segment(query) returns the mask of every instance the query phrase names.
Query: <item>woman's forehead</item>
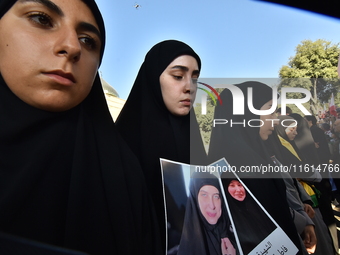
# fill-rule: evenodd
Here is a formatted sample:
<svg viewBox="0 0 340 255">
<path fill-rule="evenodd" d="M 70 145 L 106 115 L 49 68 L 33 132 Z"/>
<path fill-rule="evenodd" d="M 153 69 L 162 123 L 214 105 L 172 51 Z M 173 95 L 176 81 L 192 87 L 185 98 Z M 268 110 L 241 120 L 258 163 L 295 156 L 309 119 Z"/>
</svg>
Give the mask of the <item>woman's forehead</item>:
<svg viewBox="0 0 340 255">
<path fill-rule="evenodd" d="M 205 185 L 200 188 L 200 192 L 204 191 L 205 192 L 213 191 L 215 192 L 217 191 L 218 193 L 218 190 L 215 186 L 211 185 Z"/>
</svg>

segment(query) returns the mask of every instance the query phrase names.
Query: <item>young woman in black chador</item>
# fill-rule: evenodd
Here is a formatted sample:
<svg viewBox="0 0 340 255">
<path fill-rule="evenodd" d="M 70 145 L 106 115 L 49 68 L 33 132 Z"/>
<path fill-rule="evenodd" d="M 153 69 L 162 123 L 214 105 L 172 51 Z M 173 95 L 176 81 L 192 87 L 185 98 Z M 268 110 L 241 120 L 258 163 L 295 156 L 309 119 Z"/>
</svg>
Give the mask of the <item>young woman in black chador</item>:
<svg viewBox="0 0 340 255">
<path fill-rule="evenodd" d="M 222 196 L 218 179 L 209 173 L 194 172 L 191 178 L 189 189 L 190 192 L 187 203 L 183 231 L 181 241 L 179 246 L 178 255 L 199 255 L 203 254 L 218 255 L 222 255 L 229 254 L 233 255 L 238 254 L 234 235 L 232 231 L 232 227 L 228 215 Z"/>
<path fill-rule="evenodd" d="M 225 157 L 229 164 L 239 170 L 243 167 L 274 165 L 263 143 L 271 134 L 274 129 L 273 123 L 271 120 L 276 118 L 275 109 L 271 111 L 274 114 L 262 115 L 257 115 L 252 113 L 248 107 L 247 100 L 250 96 L 248 88 L 252 88 L 253 93 L 252 98 L 253 107 L 258 110 L 269 110 L 272 106 L 273 93 L 271 88 L 263 83 L 255 82 L 246 82 L 241 84 L 236 85 L 242 92 L 245 99 L 243 103 L 244 111 L 244 115 L 233 115 L 233 103 L 235 99 L 229 89 L 225 89 L 221 94 L 223 105 L 218 105 L 215 110 L 215 119 L 226 119 L 230 123 L 223 125 L 217 125 L 212 130 L 209 152 L 209 158 L 212 162 Z M 261 178 L 260 173 L 245 173 L 238 175 L 241 179 L 266 210 L 274 219 L 299 249 L 301 255 L 301 247 L 298 235 L 292 219 L 286 196 L 286 188 L 284 182 L 278 178 Z M 224 179 L 224 174 L 222 174 L 222 180 L 225 191 L 230 183 L 223 183 L 229 179 Z M 231 125 L 231 120 L 237 124 Z M 250 120 L 258 120 L 253 121 L 248 124 Z M 257 240 L 254 239 L 254 245 Z"/>
<path fill-rule="evenodd" d="M 94 0 L 52 0 L 46 1 L 0 0 L 0 151 L 0 232 L 22 237 L 53 245 L 82 251 L 93 254 L 159 254 L 156 227 L 153 217 L 151 204 L 139 163 L 116 130 L 107 106 L 97 71 L 103 55 L 105 40 L 105 31 L 102 17 Z"/>
<path fill-rule="evenodd" d="M 117 127 L 126 141 L 140 161 L 144 173 L 148 188 L 155 204 L 163 241 L 165 247 L 165 216 L 161 169 L 159 159 L 163 158 L 184 163 L 189 163 L 196 159 L 194 163 L 201 163 L 206 157 L 195 116 L 192 109 L 193 102 L 196 94 L 196 83 L 201 67 L 200 57 L 185 43 L 173 40 L 168 40 L 156 44 L 147 54 L 138 74 L 129 96 L 117 120 Z"/>
</svg>

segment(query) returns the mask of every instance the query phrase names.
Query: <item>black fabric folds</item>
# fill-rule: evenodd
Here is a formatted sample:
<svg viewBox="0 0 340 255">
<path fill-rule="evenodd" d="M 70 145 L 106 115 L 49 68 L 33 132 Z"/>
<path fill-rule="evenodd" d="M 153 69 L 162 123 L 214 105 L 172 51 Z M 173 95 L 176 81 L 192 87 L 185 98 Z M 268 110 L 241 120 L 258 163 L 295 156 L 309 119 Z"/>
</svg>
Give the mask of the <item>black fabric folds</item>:
<svg viewBox="0 0 340 255">
<path fill-rule="evenodd" d="M 320 164 L 320 161 L 317 150 L 315 147 L 314 140 L 307 122 L 301 115 L 296 113 L 293 113 L 289 115 L 289 116 L 294 118 L 297 122 L 297 133 L 298 133 L 294 140 L 294 141 L 296 145 L 299 149 L 306 161 L 308 163 L 312 165 L 316 165 Z"/>
<path fill-rule="evenodd" d="M 94 254 L 159 254 L 157 228 L 153 218 L 152 204 L 146 188 L 143 175 L 138 161 L 118 133 L 109 112 L 101 85 L 99 76 L 97 73 L 91 92 L 84 101 L 72 109 L 64 112 L 48 112 L 33 107 L 23 102 L 10 91 L 2 77 L 0 76 L 0 214 L 0 231 L 14 235 L 46 243 Z M 104 45 L 105 33 L 101 15 L 93 0 L 83 0 L 91 9 L 98 23 Z M 2 0 L 0 4 L 0 14 L 3 15 L 16 1 Z"/>
<path fill-rule="evenodd" d="M 263 142 L 259 135 L 259 127 L 248 127 L 247 122 L 252 119 L 258 119 L 261 117 L 253 114 L 249 111 L 247 103 L 248 94 L 247 89 L 249 87 L 253 88 L 253 104 L 254 108 L 259 110 L 263 105 L 272 99 L 272 89 L 268 86 L 262 83 L 256 82 L 246 82 L 235 86 L 240 88 L 244 96 L 244 115 L 233 115 L 233 96 L 229 89 L 225 89 L 220 95 L 223 103 L 223 105 L 218 105 L 215 109 L 215 119 L 226 119 L 230 123 L 223 125 L 216 125 L 212 130 L 209 152 L 209 158 L 211 162 L 219 159 L 224 156 L 230 164 L 238 167 L 246 165 L 251 166 L 260 163 L 266 164 L 270 160 L 269 156 L 264 148 Z M 239 124 L 230 125 L 231 120 L 235 123 Z M 243 148 L 240 152 L 237 148 Z M 253 125 L 260 125 L 254 122 Z"/>
<path fill-rule="evenodd" d="M 331 159 L 331 154 L 329 148 L 328 142 L 325 134 L 323 130 L 316 125 L 312 125 L 310 128 L 310 129 L 314 142 L 318 144 L 319 148 L 317 148 L 317 151 L 320 162 L 320 164 L 328 164 L 330 159 Z"/>
<path fill-rule="evenodd" d="M 256 82 L 246 82 L 241 84 L 235 85 L 241 89 L 245 98 L 244 103 L 244 115 L 233 115 L 233 97 L 229 89 L 225 89 L 221 94 L 223 105 L 218 105 L 215 110 L 215 119 L 222 119 L 233 120 L 233 122 L 243 122 L 245 119 L 245 125 L 240 124 L 231 126 L 230 123 L 225 125 L 217 125 L 213 127 L 212 132 L 208 157 L 211 162 L 218 160 L 224 156 L 231 166 L 235 166 L 238 171 L 241 166 L 251 166 L 272 165 L 273 163 L 259 135 L 259 127 L 251 127 L 246 124 L 251 119 L 258 119 L 261 117 L 253 114 L 249 111 L 247 103 L 248 94 L 247 90 L 248 86 L 253 88 L 253 104 L 254 108 L 259 110 L 262 106 L 273 98 L 272 88 L 262 83 Z M 300 250 L 300 243 L 295 226 L 292 220 L 286 198 L 286 190 L 285 185 L 282 179 L 260 178 L 253 179 L 252 176 L 259 177 L 260 173 L 238 173 L 244 183 L 264 207 L 267 211 L 282 228 Z"/>
<path fill-rule="evenodd" d="M 204 150 L 202 141 L 199 135 L 198 126 L 193 112 L 185 116 L 173 116 L 167 109 L 163 101 L 159 79 L 161 75 L 168 65 L 176 58 L 182 55 L 189 55 L 194 57 L 197 61 L 199 69 L 201 68 L 201 61 L 197 54 L 187 44 L 173 40 L 168 40 L 159 43 L 152 47 L 147 54 L 138 74 L 129 96 L 116 122 L 118 129 L 141 163 L 147 184 L 154 201 L 164 244 L 165 242 L 165 220 L 164 203 L 161 170 L 159 158 L 163 158 L 184 163 L 190 163 L 190 144 L 191 134 L 196 134 L 197 137 L 195 149 L 201 153 L 198 158 L 203 161 L 206 156 Z"/>
</svg>

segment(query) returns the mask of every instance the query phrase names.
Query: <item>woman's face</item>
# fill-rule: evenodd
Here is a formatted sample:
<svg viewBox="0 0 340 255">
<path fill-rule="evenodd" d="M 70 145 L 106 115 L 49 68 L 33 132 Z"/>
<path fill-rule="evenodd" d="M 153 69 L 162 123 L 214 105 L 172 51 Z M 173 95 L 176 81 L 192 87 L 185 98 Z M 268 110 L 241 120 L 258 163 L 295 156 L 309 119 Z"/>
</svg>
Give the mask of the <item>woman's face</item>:
<svg viewBox="0 0 340 255">
<path fill-rule="evenodd" d="M 211 185 L 205 185 L 199 190 L 198 197 L 198 202 L 200 210 L 202 214 L 205 218 L 209 224 L 213 225 L 216 224 L 222 213 L 221 206 L 220 194 L 217 188 Z"/>
<path fill-rule="evenodd" d="M 290 141 L 294 140 L 297 134 L 297 130 L 296 123 L 294 123 L 292 124 L 285 129 L 285 131 L 289 140 L 292 140 Z"/>
<path fill-rule="evenodd" d="M 192 106 L 195 99 L 197 87 L 196 79 L 198 78 L 199 74 L 198 64 L 195 58 L 191 56 L 187 55 L 182 55 L 173 60 L 163 72 L 160 76 L 160 82 L 162 95 L 164 103 L 171 114 L 178 116 L 184 116 L 188 114 Z"/>
<path fill-rule="evenodd" d="M 267 115 L 261 115 L 260 118 L 263 122 L 264 123 L 260 128 L 260 129 L 259 133 L 262 140 L 267 140 L 269 135 L 271 135 L 274 129 L 274 126 L 278 124 L 276 121 L 271 121 L 272 119 L 276 119 L 277 116 L 275 112 L 274 113 Z M 271 108 L 272 104 L 272 100 L 270 100 L 261 107 L 260 110 L 267 110 Z"/>
<path fill-rule="evenodd" d="M 90 91 L 99 65 L 101 42 L 99 30 L 94 17 L 91 11 L 86 4 L 79 0 L 18 0 L 12 7 L 0 20 L 0 72 L 9 88 L 15 95 L 28 104 L 47 111 L 63 111 L 73 108 L 86 98 Z"/>
<path fill-rule="evenodd" d="M 232 180 L 229 185 L 228 187 L 228 191 L 231 196 L 235 199 L 239 201 L 243 201 L 244 200 L 246 196 L 246 192 L 243 186 L 240 182 L 236 180 Z"/>
</svg>

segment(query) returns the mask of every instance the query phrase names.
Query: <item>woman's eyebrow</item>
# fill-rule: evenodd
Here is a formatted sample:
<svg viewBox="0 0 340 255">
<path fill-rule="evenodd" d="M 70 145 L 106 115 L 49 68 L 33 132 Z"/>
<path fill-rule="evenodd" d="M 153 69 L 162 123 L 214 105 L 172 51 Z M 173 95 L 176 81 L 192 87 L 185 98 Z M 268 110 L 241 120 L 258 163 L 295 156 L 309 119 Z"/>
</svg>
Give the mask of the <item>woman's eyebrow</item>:
<svg viewBox="0 0 340 255">
<path fill-rule="evenodd" d="M 177 66 L 174 66 L 170 69 L 179 69 L 183 71 L 188 71 L 189 70 L 188 67 L 179 65 L 175 65 Z"/>
<path fill-rule="evenodd" d="M 23 3 L 26 2 L 33 2 L 38 3 L 44 6 L 50 10 L 51 11 L 55 13 L 60 16 L 64 16 L 64 12 L 61 9 L 61 8 L 51 1 L 49 0 L 18 0 Z"/>
<path fill-rule="evenodd" d="M 185 72 L 189 71 L 189 68 L 185 66 L 177 65 L 175 66 L 174 66 L 170 69 L 179 69 L 183 71 L 187 71 Z M 195 70 L 194 69 L 193 74 L 198 74 L 201 72 L 199 70 Z"/>
</svg>

